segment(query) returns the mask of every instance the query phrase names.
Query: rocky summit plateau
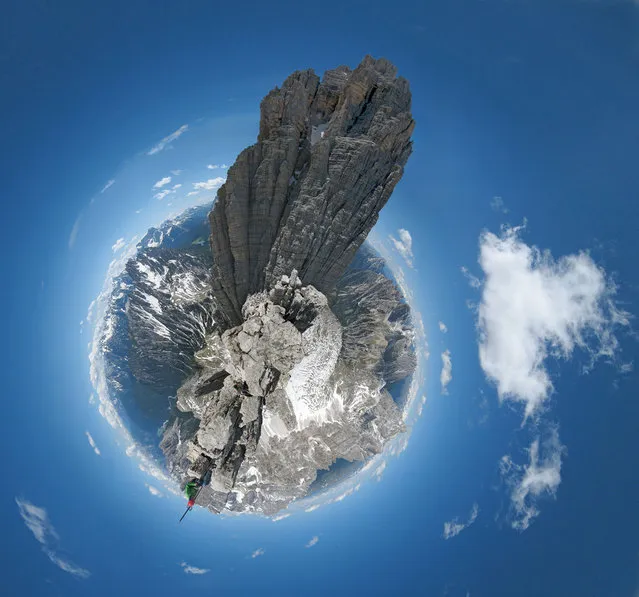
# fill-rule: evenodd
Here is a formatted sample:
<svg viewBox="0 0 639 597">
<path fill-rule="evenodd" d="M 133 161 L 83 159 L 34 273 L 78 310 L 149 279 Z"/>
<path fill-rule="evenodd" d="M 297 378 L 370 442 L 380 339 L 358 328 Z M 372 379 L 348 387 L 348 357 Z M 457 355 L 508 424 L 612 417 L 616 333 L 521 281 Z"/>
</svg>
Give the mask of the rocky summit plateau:
<svg viewBox="0 0 639 597">
<path fill-rule="evenodd" d="M 344 65 L 326 72 L 321 80 L 312 70 L 295 72 L 262 100 L 258 141 L 239 154 L 209 213 L 210 251 L 203 247 L 164 247 L 158 242 L 147 243 L 127 265 L 126 297 L 119 293 L 122 335 L 130 340 L 131 387 L 145 386 L 144 399 L 150 404 L 164 386 L 173 394 L 169 419 L 162 425 L 160 446 L 170 474 L 182 482 L 211 470 L 211 481 L 198 495 L 197 504 L 213 511 L 254 512 L 271 515 L 310 493 L 320 471 L 327 471 L 338 462 L 363 462 L 382 451 L 387 441 L 403 431 L 402 393 L 415 368 L 414 331 L 409 307 L 379 255 L 365 241 L 400 178 L 411 151 L 412 116 L 410 87 L 388 60 L 366 57 L 354 71 Z"/>
</svg>

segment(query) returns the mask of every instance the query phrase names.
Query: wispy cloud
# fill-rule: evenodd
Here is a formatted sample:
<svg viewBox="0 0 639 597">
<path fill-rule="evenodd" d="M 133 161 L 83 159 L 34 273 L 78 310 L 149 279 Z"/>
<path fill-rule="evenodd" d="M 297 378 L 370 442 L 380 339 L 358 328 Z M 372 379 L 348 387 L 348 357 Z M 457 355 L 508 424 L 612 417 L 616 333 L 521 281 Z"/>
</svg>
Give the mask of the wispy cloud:
<svg viewBox="0 0 639 597">
<path fill-rule="evenodd" d="M 554 260 L 550 253 L 527 245 L 519 239 L 520 228 L 504 228 L 501 237 L 486 231 L 480 238 L 480 264 L 484 273 L 481 302 L 478 313 L 480 363 L 486 376 L 496 384 L 500 399 L 510 399 L 525 404 L 525 417 L 532 415 L 545 402 L 553 387 L 546 365 L 547 357 L 569 359 L 577 346 L 585 350 L 593 361 L 600 357 L 613 358 L 618 348 L 618 342 L 613 332 L 617 326 L 628 325 L 628 315 L 616 309 L 613 300 L 615 287 L 587 253 L 583 252 Z"/>
<path fill-rule="evenodd" d="M 93 449 L 96 454 L 96 455 L 100 456 L 102 454 L 101 453 L 89 431 L 84 432 L 86 433 L 87 438 L 90 445 Z"/>
<path fill-rule="evenodd" d="M 211 170 L 222 169 L 226 169 L 228 168 L 227 164 L 209 164 L 208 163 L 207 168 Z"/>
<path fill-rule="evenodd" d="M 276 522 L 287 518 L 291 516 L 291 514 L 289 513 L 283 513 L 285 514 L 281 514 L 273 516 L 271 520 L 274 522 Z"/>
<path fill-rule="evenodd" d="M 79 231 L 82 218 L 82 214 L 79 214 L 74 223 L 71 231 L 69 236 L 68 243 L 69 250 L 72 250 L 76 242 L 78 233 Z"/>
<path fill-rule="evenodd" d="M 145 483 L 145 485 L 151 494 L 157 497 L 164 497 L 164 495 L 160 490 L 153 486 L 147 483 Z"/>
<path fill-rule="evenodd" d="M 197 182 L 193 183 L 194 190 L 215 190 L 219 188 L 226 180 L 222 177 L 217 177 L 215 178 L 206 180 L 206 181 Z"/>
<path fill-rule="evenodd" d="M 182 184 L 180 183 L 178 183 L 173 185 L 172 190 L 174 190 L 174 191 L 182 187 Z"/>
<path fill-rule="evenodd" d="M 258 548 L 258 549 L 254 551 L 251 555 L 252 558 L 256 558 L 260 556 L 264 555 L 265 552 L 263 548 Z"/>
<path fill-rule="evenodd" d="M 441 391 L 442 394 L 447 394 L 447 385 L 451 382 L 452 378 L 452 359 L 451 355 L 450 350 L 445 350 L 441 355 L 442 363 L 442 367 L 440 375 L 440 379 Z"/>
<path fill-rule="evenodd" d="M 171 176 L 166 176 L 159 180 L 153 185 L 153 189 L 157 189 L 161 188 L 165 186 L 171 182 L 172 178 Z"/>
<path fill-rule="evenodd" d="M 187 131 L 189 127 L 185 124 L 175 131 L 169 135 L 165 137 L 148 151 L 146 155 L 153 155 L 163 150 L 172 142 L 178 139 L 181 135 Z"/>
<path fill-rule="evenodd" d="M 79 578 L 87 579 L 90 575 L 90 572 L 59 556 L 57 552 L 57 545 L 60 539 L 58 534 L 50 521 L 46 510 L 20 498 L 15 499 L 18 506 L 20 515 L 28 529 L 31 531 L 37 541 L 41 544 L 43 552 L 46 554 L 50 561 L 64 571 L 69 573 Z"/>
<path fill-rule="evenodd" d="M 384 459 L 376 469 L 373 474 L 377 481 L 381 481 L 382 477 L 387 465 L 385 460 Z"/>
<path fill-rule="evenodd" d="M 197 575 L 202 575 L 210 572 L 210 569 L 199 568 L 194 566 L 192 566 L 183 561 L 179 564 L 183 569 L 184 573 L 188 574 Z"/>
<path fill-rule="evenodd" d="M 310 540 L 305 546 L 306 548 L 310 548 L 314 546 L 319 542 L 319 537 L 317 536 L 315 536 L 310 539 Z"/>
<path fill-rule="evenodd" d="M 104 193 L 106 191 L 115 183 L 115 179 L 110 179 L 104 186 L 101 190 L 100 193 Z"/>
<path fill-rule="evenodd" d="M 446 540 L 456 536 L 474 523 L 478 516 L 479 511 L 479 507 L 477 503 L 474 503 L 468 518 L 465 522 L 460 522 L 457 517 L 450 521 L 445 523 L 444 524 L 443 538 Z"/>
<path fill-rule="evenodd" d="M 189 191 L 186 196 L 188 197 L 198 195 L 200 191 Z"/>
<path fill-rule="evenodd" d="M 508 214 L 509 210 L 505 205 L 502 196 L 494 196 L 490 203 L 491 209 L 499 213 Z"/>
<path fill-rule="evenodd" d="M 176 170 L 171 170 L 170 173 L 174 176 L 178 176 L 184 171 L 181 169 L 174 169 Z"/>
<path fill-rule="evenodd" d="M 509 455 L 502 457 L 500 464 L 500 471 L 505 481 L 512 489 L 511 500 L 514 512 L 512 527 L 517 530 L 523 531 L 527 529 L 532 521 L 539 513 L 537 502 L 542 495 L 554 496 L 561 482 L 561 460 L 564 449 L 560 442 L 557 427 L 551 429 L 548 435 L 542 443 L 539 438 L 532 442 L 528 450 L 529 462 L 526 466 L 516 464 Z"/>
<path fill-rule="evenodd" d="M 120 238 L 112 245 L 112 249 L 113 253 L 116 253 L 122 249 L 126 244 L 126 242 L 124 238 Z"/>
<path fill-rule="evenodd" d="M 167 196 L 173 193 L 173 191 L 169 189 L 165 189 L 165 190 L 159 192 L 154 195 L 154 198 L 158 200 L 162 200 L 163 199 Z"/>
<path fill-rule="evenodd" d="M 481 287 L 481 281 L 475 276 L 469 272 L 468 268 L 464 266 L 460 268 L 462 273 L 467 279 L 471 287 L 477 289 Z"/>
<path fill-rule="evenodd" d="M 389 237 L 396 249 L 404 259 L 409 267 L 413 268 L 413 260 L 414 256 L 412 250 L 412 237 L 408 230 L 400 229 L 398 231 L 399 240 L 391 235 Z"/>
<path fill-rule="evenodd" d="M 441 321 L 439 321 L 439 328 L 440 332 L 445 333 L 447 333 L 448 329 L 446 325 Z"/>
</svg>

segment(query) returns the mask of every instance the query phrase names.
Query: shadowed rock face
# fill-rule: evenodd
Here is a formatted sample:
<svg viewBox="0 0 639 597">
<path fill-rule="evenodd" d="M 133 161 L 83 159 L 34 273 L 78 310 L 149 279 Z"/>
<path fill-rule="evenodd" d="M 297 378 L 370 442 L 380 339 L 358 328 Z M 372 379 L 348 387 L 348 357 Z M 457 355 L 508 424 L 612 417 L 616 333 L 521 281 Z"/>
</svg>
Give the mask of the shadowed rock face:
<svg viewBox="0 0 639 597">
<path fill-rule="evenodd" d="M 322 82 L 311 70 L 295 72 L 265 97 L 261 105 L 260 130 L 257 143 L 243 151 L 229 171 L 227 181 L 221 188 L 210 216 L 212 249 L 214 262 L 212 280 L 214 295 L 228 326 L 242 322 L 242 307 L 248 295 L 270 288 L 283 276 L 296 269 L 303 285 L 311 285 L 326 294 L 331 291 L 376 222 L 379 214 L 400 178 L 411 151 L 410 136 L 415 125 L 410 113 L 411 96 L 407 80 L 396 77 L 396 69 L 390 62 L 366 57 L 354 71 L 344 66 L 325 73 Z"/>
</svg>

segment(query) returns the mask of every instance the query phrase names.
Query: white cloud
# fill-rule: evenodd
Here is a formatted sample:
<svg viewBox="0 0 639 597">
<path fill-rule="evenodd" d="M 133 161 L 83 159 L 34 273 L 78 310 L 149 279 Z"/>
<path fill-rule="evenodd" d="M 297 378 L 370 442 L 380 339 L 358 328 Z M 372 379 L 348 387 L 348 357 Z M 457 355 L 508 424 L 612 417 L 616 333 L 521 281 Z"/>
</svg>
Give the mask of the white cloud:
<svg viewBox="0 0 639 597">
<path fill-rule="evenodd" d="M 456 516 L 452 521 L 444 523 L 443 539 L 449 539 L 456 536 L 474 523 L 478 516 L 479 511 L 479 507 L 477 503 L 474 503 L 468 518 L 466 522 L 460 522 Z"/>
<path fill-rule="evenodd" d="M 107 190 L 115 183 L 115 179 L 112 179 L 108 181 L 101 190 L 100 193 L 104 193 Z"/>
<path fill-rule="evenodd" d="M 21 516 L 26 525 L 33 534 L 37 541 L 43 545 L 59 540 L 59 536 L 50 522 L 46 510 L 37 506 L 27 501 L 16 497 L 16 501 Z"/>
<path fill-rule="evenodd" d="M 446 350 L 441 354 L 442 364 L 442 369 L 440 374 L 441 394 L 447 394 L 447 387 L 452 379 L 452 359 L 451 355 L 450 350 Z"/>
<path fill-rule="evenodd" d="M 166 176 L 159 180 L 153 185 L 153 189 L 159 189 L 166 185 L 170 183 L 172 179 L 171 176 Z"/>
<path fill-rule="evenodd" d="M 180 183 L 173 185 L 172 190 L 174 190 L 174 191 L 182 187 L 182 184 Z"/>
<path fill-rule="evenodd" d="M 310 539 L 310 540 L 305 546 L 306 548 L 310 548 L 314 546 L 318 543 L 319 539 L 319 537 L 317 536 L 315 536 Z"/>
<path fill-rule="evenodd" d="M 80 578 L 86 579 L 90 577 L 91 573 L 87 570 L 82 568 L 67 560 L 65 560 L 58 556 L 54 551 L 48 550 L 44 550 L 51 562 L 52 562 L 62 570 Z"/>
<path fill-rule="evenodd" d="M 112 245 L 112 249 L 113 253 L 115 253 L 122 249 L 126 244 L 126 242 L 124 238 L 120 238 Z"/>
<path fill-rule="evenodd" d="M 500 213 L 507 214 L 509 213 L 509 209 L 505 205 L 502 196 L 494 196 L 490 203 L 491 208 L 495 211 Z"/>
<path fill-rule="evenodd" d="M 507 484 L 512 488 L 511 499 L 514 512 L 513 528 L 522 531 L 526 530 L 532 521 L 539 513 L 537 501 L 544 493 L 554 497 L 561 480 L 561 459 L 564 448 L 560 443 L 557 429 L 553 428 L 542 444 L 538 438 L 532 442 L 528 450 L 529 456 L 529 463 L 525 466 L 519 465 L 513 462 L 510 456 L 503 456 L 500 462 L 500 471 Z M 540 459 L 540 447 L 544 457 Z"/>
<path fill-rule="evenodd" d="M 352 495 L 356 488 L 352 487 L 337 496 L 332 500 L 331 501 L 336 503 L 342 501 L 347 497 L 351 495 Z"/>
<path fill-rule="evenodd" d="M 276 522 L 287 518 L 291 516 L 291 514 L 289 513 L 285 513 L 283 514 L 277 515 L 272 517 L 272 521 Z"/>
<path fill-rule="evenodd" d="M 570 358 L 576 346 L 586 350 L 593 361 L 599 357 L 613 358 L 619 346 L 612 329 L 620 325 L 628 325 L 628 315 L 616 309 L 612 299 L 616 288 L 606 277 L 604 270 L 597 266 L 588 254 L 583 252 L 554 260 L 550 253 L 527 245 L 518 238 L 519 228 L 505 228 L 501 236 L 488 232 L 481 234 L 479 262 L 484 272 L 481 302 L 478 311 L 479 345 L 480 362 L 485 375 L 496 384 L 500 400 L 508 399 L 525 403 L 525 417 L 532 415 L 543 403 L 554 388 L 545 364 L 548 356 Z"/>
<path fill-rule="evenodd" d="M 194 190 L 215 190 L 219 188 L 226 180 L 222 177 L 217 177 L 209 180 L 193 183 Z"/>
<path fill-rule="evenodd" d="M 173 191 L 166 189 L 155 194 L 153 198 L 160 200 L 164 199 L 165 197 L 173 193 Z"/>
<path fill-rule="evenodd" d="M 472 275 L 466 267 L 462 265 L 461 270 L 462 274 L 468 279 L 469 285 L 473 288 L 481 288 L 481 282 L 476 276 Z"/>
<path fill-rule="evenodd" d="M 252 558 L 256 558 L 264 554 L 265 553 L 263 548 L 258 548 L 258 549 L 254 551 L 251 555 Z"/>
<path fill-rule="evenodd" d="M 385 460 L 381 462 L 381 463 L 376 469 L 373 474 L 373 476 L 378 480 L 376 481 L 381 481 L 381 479 L 385 470 L 387 465 Z"/>
<path fill-rule="evenodd" d="M 145 483 L 145 485 L 151 494 L 157 497 L 164 497 L 164 495 L 160 490 L 153 486 L 147 483 Z"/>
<path fill-rule="evenodd" d="M 177 176 L 178 176 L 184 171 L 181 169 L 175 169 L 170 171 L 172 175 Z"/>
<path fill-rule="evenodd" d="M 321 504 L 315 504 L 305 509 L 305 512 L 309 513 L 314 511 L 320 508 Z"/>
<path fill-rule="evenodd" d="M 226 169 L 229 167 L 225 164 L 209 164 L 208 163 L 207 168 L 211 170 L 220 169 Z"/>
<path fill-rule="evenodd" d="M 186 196 L 188 197 L 198 195 L 200 191 L 189 191 Z"/>
<path fill-rule="evenodd" d="M 85 431 L 86 435 L 90 445 L 98 456 L 102 454 L 101 453 L 89 431 Z"/>
<path fill-rule="evenodd" d="M 71 251 L 75 244 L 80 227 L 81 222 L 82 218 L 82 213 L 76 219 L 71 230 L 68 241 L 68 246 Z"/>
<path fill-rule="evenodd" d="M 183 569 L 186 574 L 198 575 L 202 575 L 210 572 L 210 569 L 199 568 L 190 565 L 185 562 L 181 562 L 180 565 Z"/>
<path fill-rule="evenodd" d="M 15 498 L 21 516 L 24 522 L 36 539 L 41 545 L 43 551 L 51 561 L 62 570 L 80 578 L 89 578 L 90 572 L 58 556 L 56 552 L 56 547 L 59 541 L 59 536 L 49 519 L 46 510 L 20 498 Z"/>
<path fill-rule="evenodd" d="M 178 139 L 182 134 L 188 130 L 188 126 L 189 125 L 185 124 L 175 131 L 169 135 L 164 138 L 154 146 L 147 152 L 147 155 L 153 155 L 161 151 L 167 147 L 171 142 Z"/>
<path fill-rule="evenodd" d="M 442 333 L 447 333 L 448 329 L 446 325 L 441 321 L 439 321 L 439 328 Z"/>
<path fill-rule="evenodd" d="M 627 374 L 631 373 L 634 369 L 634 362 L 630 361 L 631 362 L 624 363 L 619 366 L 619 372 L 623 374 Z"/>
<path fill-rule="evenodd" d="M 391 235 L 389 235 L 390 240 L 392 241 L 396 249 L 402 256 L 411 269 L 413 265 L 412 238 L 410 232 L 404 229 L 399 229 L 398 232 L 399 239 L 397 239 Z"/>
</svg>

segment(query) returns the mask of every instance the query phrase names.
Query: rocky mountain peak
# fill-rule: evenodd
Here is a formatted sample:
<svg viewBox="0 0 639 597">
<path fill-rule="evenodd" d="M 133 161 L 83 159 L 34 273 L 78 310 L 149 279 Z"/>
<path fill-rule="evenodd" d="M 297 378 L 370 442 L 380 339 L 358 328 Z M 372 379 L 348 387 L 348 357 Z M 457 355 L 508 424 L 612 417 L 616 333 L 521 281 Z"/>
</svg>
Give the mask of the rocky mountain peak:
<svg viewBox="0 0 639 597">
<path fill-rule="evenodd" d="M 280 88 L 273 89 L 262 101 L 258 142 L 243 151 L 229 170 L 227 181 L 220 189 L 210 217 L 213 259 L 213 291 L 227 325 L 237 325 L 242 319 L 241 309 L 248 295 L 268 289 L 295 269 L 304 285 L 312 285 L 323 293 L 329 293 L 367 236 L 400 178 L 411 151 L 410 138 L 414 125 L 410 112 L 411 96 L 407 80 L 397 77 L 395 67 L 388 61 L 367 56 L 355 70 L 342 66 L 325 73 L 321 81 L 312 70 L 298 71 L 289 76 Z"/>
</svg>

